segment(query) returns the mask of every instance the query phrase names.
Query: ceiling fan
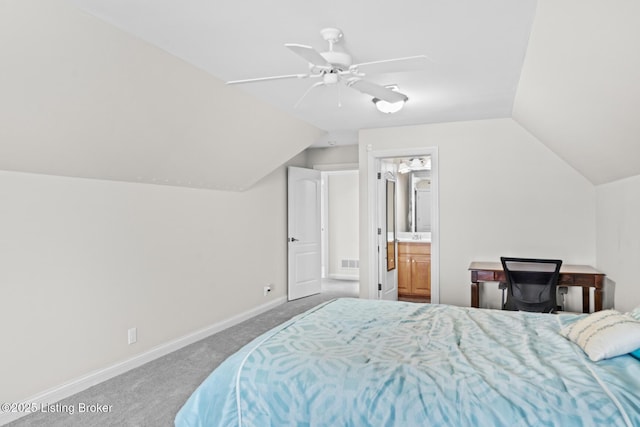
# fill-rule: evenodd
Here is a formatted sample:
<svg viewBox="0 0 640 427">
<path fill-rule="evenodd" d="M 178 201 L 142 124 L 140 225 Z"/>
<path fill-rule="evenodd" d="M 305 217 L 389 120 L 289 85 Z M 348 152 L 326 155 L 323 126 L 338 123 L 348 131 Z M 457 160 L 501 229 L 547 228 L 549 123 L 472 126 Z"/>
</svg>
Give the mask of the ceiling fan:
<svg viewBox="0 0 640 427">
<path fill-rule="evenodd" d="M 334 50 L 334 45 L 342 38 L 343 34 L 339 28 L 326 28 L 319 31 L 323 38 L 330 45 L 327 52 L 319 52 L 312 47 L 299 44 L 284 44 L 287 48 L 307 61 L 309 65 L 309 72 L 305 74 L 293 74 L 229 81 L 225 84 L 241 84 L 293 78 L 302 79 L 321 79 L 309 87 L 295 104 L 294 108 L 298 107 L 304 98 L 314 89 L 320 86 L 330 86 L 342 83 L 347 87 L 355 89 L 374 98 L 374 103 L 381 100 L 391 104 L 402 103 L 408 101 L 408 96 L 398 91 L 396 85 L 383 86 L 364 79 L 365 73 L 360 70 L 366 67 L 386 63 L 429 59 L 424 55 L 413 56 L 352 64 L 351 54 Z M 337 105 L 340 106 L 340 98 Z"/>
</svg>

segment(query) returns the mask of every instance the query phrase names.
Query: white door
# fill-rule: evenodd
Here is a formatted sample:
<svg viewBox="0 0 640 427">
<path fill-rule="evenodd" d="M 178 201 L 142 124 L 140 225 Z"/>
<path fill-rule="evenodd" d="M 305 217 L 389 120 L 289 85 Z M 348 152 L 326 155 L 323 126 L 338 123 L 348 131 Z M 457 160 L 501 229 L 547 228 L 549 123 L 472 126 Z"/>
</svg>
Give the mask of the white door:
<svg viewBox="0 0 640 427">
<path fill-rule="evenodd" d="M 396 182 L 391 173 L 380 173 L 378 176 L 378 243 L 379 259 L 378 264 L 379 268 L 378 277 L 379 291 L 378 298 L 388 300 L 398 300 L 397 277 L 397 267 L 398 263 L 396 245 L 396 230 L 397 226 L 396 217 Z M 385 170 L 385 164 L 381 169 Z"/>
<path fill-rule="evenodd" d="M 320 293 L 321 289 L 321 223 L 320 219 L 321 199 L 321 171 L 295 167 L 288 167 L 288 299 L 293 300 L 315 294 Z"/>
</svg>

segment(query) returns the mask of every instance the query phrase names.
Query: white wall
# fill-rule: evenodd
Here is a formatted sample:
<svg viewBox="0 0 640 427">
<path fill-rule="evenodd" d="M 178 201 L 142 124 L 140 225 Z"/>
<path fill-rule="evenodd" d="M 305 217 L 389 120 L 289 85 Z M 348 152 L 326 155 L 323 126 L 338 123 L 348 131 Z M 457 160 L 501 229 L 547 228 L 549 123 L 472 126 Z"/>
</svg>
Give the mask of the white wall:
<svg viewBox="0 0 640 427">
<path fill-rule="evenodd" d="M 352 279 L 357 280 L 359 276 L 358 268 L 342 268 L 342 260 L 359 260 L 359 181 L 357 172 L 341 172 L 327 175 L 328 211 L 329 277 L 339 279 Z"/>
<path fill-rule="evenodd" d="M 437 146 L 439 151 L 440 253 L 440 302 L 465 306 L 470 305 L 470 276 L 467 269 L 471 261 L 498 261 L 501 255 L 510 256 L 562 258 L 566 263 L 595 265 L 595 189 L 587 180 L 550 151 L 512 119 L 499 119 L 395 128 L 372 129 L 360 131 L 360 206 L 368 206 L 368 151 Z M 366 210 L 362 208 L 360 218 L 361 296 L 368 297 L 369 269 L 368 251 L 370 223 Z"/>
<path fill-rule="evenodd" d="M 535 16 L 513 106 L 513 118 L 596 185 L 640 174 L 640 143 L 640 123 L 637 113 L 640 109 L 640 85 L 637 78 L 640 73 L 640 27 L 637 20 L 640 15 L 640 2 L 625 0 L 538 0 Z"/>
<path fill-rule="evenodd" d="M 307 154 L 308 167 L 316 167 L 323 170 L 334 170 L 353 169 L 353 165 L 358 163 L 358 149 L 357 145 L 348 145 L 350 146 L 316 147 L 312 147 L 305 150 Z"/>
<path fill-rule="evenodd" d="M 0 332 L 3 339 L 0 354 L 0 401 L 17 402 L 96 370 L 107 367 L 206 326 L 222 321 L 286 295 L 286 173 L 282 165 L 322 135 L 319 129 L 291 117 L 175 57 L 73 7 L 67 0 L 3 0 L 0 4 L 0 170 L 0 237 Z M 126 329 L 138 327 L 138 343 L 126 345 Z M 266 300 L 261 288 L 271 282 L 274 290 Z M 297 165 L 305 165 L 306 154 L 300 155 Z M 180 187 L 215 188 L 210 191 Z"/>
<path fill-rule="evenodd" d="M 0 332 L 2 339 L 0 358 L 0 402 L 19 402 L 40 392 L 147 351 L 151 348 L 256 307 L 286 294 L 286 171 L 282 166 L 246 192 L 229 192 L 39 175 L 0 171 L 0 290 Z M 127 346 L 127 328 L 138 327 L 138 343 Z M 273 292 L 265 299 L 262 287 L 269 282 L 273 284 Z"/>
<path fill-rule="evenodd" d="M 640 258 L 640 175 L 596 187 L 597 201 L 597 267 L 607 274 L 607 279 L 613 282 L 615 287 L 615 307 L 622 311 L 628 311 L 640 305 L 640 282 L 637 269 Z"/>
</svg>

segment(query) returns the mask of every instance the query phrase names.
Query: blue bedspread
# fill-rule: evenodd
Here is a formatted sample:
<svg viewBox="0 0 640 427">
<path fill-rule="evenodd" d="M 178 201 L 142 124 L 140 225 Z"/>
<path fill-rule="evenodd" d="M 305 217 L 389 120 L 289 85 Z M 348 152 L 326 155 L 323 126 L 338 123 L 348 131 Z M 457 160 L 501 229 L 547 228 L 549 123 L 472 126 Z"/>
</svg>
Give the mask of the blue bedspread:
<svg viewBox="0 0 640 427">
<path fill-rule="evenodd" d="M 640 426 L 640 361 L 626 355 L 593 364 L 578 348 L 557 333 L 563 325 L 577 320 L 580 316 L 509 312 L 438 305 L 351 299 L 338 299 L 322 305 L 298 316 L 256 339 L 221 364 L 192 395 L 176 416 L 176 426 L 560 426 Z"/>
</svg>

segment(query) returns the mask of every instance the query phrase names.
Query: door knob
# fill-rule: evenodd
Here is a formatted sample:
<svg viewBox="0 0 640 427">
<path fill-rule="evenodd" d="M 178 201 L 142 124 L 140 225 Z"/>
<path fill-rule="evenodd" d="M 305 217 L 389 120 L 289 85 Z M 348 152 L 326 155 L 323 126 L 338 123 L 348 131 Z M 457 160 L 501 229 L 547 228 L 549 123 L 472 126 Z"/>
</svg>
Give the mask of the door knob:
<svg viewBox="0 0 640 427">
<path fill-rule="evenodd" d="M 290 238 L 289 239 L 290 242 L 295 242 L 300 240 L 293 237 L 292 237 Z"/>
</svg>

